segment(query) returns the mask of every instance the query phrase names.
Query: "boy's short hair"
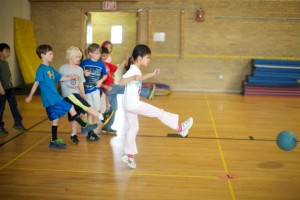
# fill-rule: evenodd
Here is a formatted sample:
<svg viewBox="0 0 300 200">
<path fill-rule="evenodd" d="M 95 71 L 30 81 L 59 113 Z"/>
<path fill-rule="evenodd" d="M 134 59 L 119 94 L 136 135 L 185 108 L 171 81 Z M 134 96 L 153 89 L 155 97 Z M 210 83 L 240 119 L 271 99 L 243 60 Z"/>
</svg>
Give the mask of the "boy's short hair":
<svg viewBox="0 0 300 200">
<path fill-rule="evenodd" d="M 82 52 L 81 51 L 78 47 L 72 46 L 68 48 L 66 52 L 66 57 L 67 61 L 70 57 L 77 55 L 78 55 L 82 56 Z"/>
<path fill-rule="evenodd" d="M 53 49 L 50 45 L 46 44 L 41 44 L 43 45 L 39 45 L 36 50 L 36 54 L 40 57 L 38 58 L 41 58 L 41 55 L 44 54 L 45 54 L 50 51 L 53 51 Z"/>
<path fill-rule="evenodd" d="M 100 46 L 96 43 L 93 43 L 89 45 L 88 48 L 88 53 L 93 52 L 97 50 L 100 50 Z"/>
<path fill-rule="evenodd" d="M 101 53 L 104 54 L 109 54 L 109 50 L 104 46 L 101 46 Z"/>
<path fill-rule="evenodd" d="M 10 49 L 10 46 L 9 45 L 5 43 L 1 43 L 0 46 L 0 52 L 1 52 L 5 49 Z"/>
</svg>

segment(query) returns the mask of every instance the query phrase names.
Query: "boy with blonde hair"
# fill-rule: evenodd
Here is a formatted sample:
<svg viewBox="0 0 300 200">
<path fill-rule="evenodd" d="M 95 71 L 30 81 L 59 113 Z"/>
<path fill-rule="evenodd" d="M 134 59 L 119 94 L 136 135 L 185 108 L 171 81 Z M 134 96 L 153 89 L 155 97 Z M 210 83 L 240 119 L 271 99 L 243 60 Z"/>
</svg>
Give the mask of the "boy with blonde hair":
<svg viewBox="0 0 300 200">
<path fill-rule="evenodd" d="M 66 99 L 65 100 L 72 104 L 77 112 L 83 114 L 88 113 L 93 116 L 103 121 L 103 115 L 97 111 L 86 101 L 86 97 L 84 89 L 84 84 L 85 80 L 82 68 L 78 66 L 82 57 L 82 53 L 78 47 L 72 46 L 67 49 L 66 54 L 66 58 L 68 63 L 61 66 L 58 71 L 62 76 L 67 76 L 71 74 L 75 74 L 79 77 L 78 80 L 74 80 L 62 81 L 60 83 L 62 92 L 62 96 Z M 72 125 L 71 142 L 74 144 L 78 144 L 79 142 L 76 132 L 77 132 L 77 124 L 68 113 L 68 119 Z M 88 141 L 98 141 L 99 137 L 93 132 L 95 131 L 90 131 L 87 136 Z"/>
</svg>

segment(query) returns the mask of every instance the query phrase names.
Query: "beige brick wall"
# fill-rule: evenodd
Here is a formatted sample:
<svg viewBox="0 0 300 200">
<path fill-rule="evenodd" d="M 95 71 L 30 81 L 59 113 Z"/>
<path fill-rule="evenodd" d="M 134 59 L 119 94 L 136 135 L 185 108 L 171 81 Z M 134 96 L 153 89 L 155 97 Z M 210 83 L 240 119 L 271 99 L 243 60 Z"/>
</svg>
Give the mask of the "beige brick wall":
<svg viewBox="0 0 300 200">
<path fill-rule="evenodd" d="M 136 24 L 136 12 L 93 12 L 91 13 L 92 17 L 93 37 L 93 41 L 101 45 L 104 41 L 109 40 L 110 42 L 111 32 L 111 25 L 121 25 L 123 28 L 123 44 L 114 44 L 111 54 L 112 59 L 113 63 L 118 64 L 122 62 L 125 58 L 125 54 L 129 54 L 132 52 L 132 48 L 136 45 L 136 33 L 137 29 Z"/>
<path fill-rule="evenodd" d="M 253 0 L 233 0 L 229 1 L 205 0 L 200 1 L 190 0 L 183 1 L 179 0 L 166 1 L 118 2 L 118 12 L 122 11 L 127 12 L 143 9 L 138 15 L 139 22 L 137 27 L 138 43 L 144 43 L 150 45 L 153 54 L 150 68 L 144 70 L 145 73 L 157 67 L 161 67 L 161 74 L 152 80 L 171 85 L 173 90 L 197 91 L 221 91 L 228 92 L 240 90 L 242 82 L 251 71 L 250 62 L 252 58 L 293 59 L 300 59 L 300 1 L 286 0 L 263 1 Z M 101 2 L 79 3 L 81 2 L 67 3 L 31 2 L 31 18 L 35 25 L 35 31 L 38 43 L 49 43 L 54 47 L 56 55 L 54 65 L 57 69 L 64 61 L 64 50 L 71 45 L 81 46 L 81 34 L 82 30 L 81 15 L 82 11 L 101 11 Z M 201 23 L 195 21 L 195 11 L 200 5 L 206 13 L 206 21 Z M 165 42 L 153 42 L 153 32 L 165 32 L 166 36 Z M 218 74 L 224 74 L 224 79 L 219 79 Z M 183 58 L 180 58 L 180 53 L 183 53 Z M 182 43 L 184 48 L 179 48 Z M 118 59 L 118 55 L 113 55 Z M 181 27 L 181 19 L 183 19 Z"/>
<path fill-rule="evenodd" d="M 9 64 L 10 69 L 12 76 L 12 78 L 13 86 L 16 87 L 20 86 L 24 84 L 24 82 L 15 51 L 14 42 L 14 17 L 30 20 L 30 5 L 28 1 L 26 0 L 2 0 L 0 3 L 1 4 L 0 9 L 0 28 L 1 26 L 0 35 L 0 43 L 7 43 L 10 47 L 10 57 L 6 60 Z"/>
</svg>

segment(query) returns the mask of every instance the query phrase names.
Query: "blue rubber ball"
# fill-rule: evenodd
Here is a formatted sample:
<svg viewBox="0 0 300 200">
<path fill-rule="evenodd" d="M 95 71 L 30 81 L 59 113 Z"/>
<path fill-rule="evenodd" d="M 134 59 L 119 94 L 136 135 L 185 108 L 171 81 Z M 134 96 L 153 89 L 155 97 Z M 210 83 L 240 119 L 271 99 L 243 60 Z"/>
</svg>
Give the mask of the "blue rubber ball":
<svg viewBox="0 0 300 200">
<path fill-rule="evenodd" d="M 281 131 L 278 135 L 276 140 L 277 142 L 278 147 L 282 149 L 282 150 L 289 151 L 293 150 L 297 145 L 297 140 L 298 142 L 297 136 L 292 132 L 285 130 L 286 131 Z"/>
</svg>

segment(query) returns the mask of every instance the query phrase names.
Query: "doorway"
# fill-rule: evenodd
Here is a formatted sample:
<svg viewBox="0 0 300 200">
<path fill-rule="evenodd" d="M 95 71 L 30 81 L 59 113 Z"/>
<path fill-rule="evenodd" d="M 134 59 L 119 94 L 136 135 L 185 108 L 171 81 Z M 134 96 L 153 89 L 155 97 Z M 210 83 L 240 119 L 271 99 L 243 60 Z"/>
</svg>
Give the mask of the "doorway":
<svg viewBox="0 0 300 200">
<path fill-rule="evenodd" d="M 137 42 L 137 12 L 85 12 L 84 35 L 85 35 L 84 44 L 85 49 L 91 43 L 98 43 L 100 46 L 105 40 L 112 41 L 113 34 L 121 35 L 122 41 L 117 43 L 113 43 L 113 49 L 110 55 L 112 58 L 112 63 L 117 64 L 121 63 L 124 59 L 126 54 L 131 54 L 133 49 Z M 112 30 L 114 26 L 122 27 L 116 32 Z"/>
</svg>

